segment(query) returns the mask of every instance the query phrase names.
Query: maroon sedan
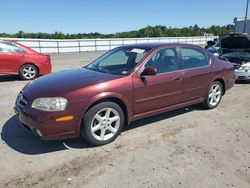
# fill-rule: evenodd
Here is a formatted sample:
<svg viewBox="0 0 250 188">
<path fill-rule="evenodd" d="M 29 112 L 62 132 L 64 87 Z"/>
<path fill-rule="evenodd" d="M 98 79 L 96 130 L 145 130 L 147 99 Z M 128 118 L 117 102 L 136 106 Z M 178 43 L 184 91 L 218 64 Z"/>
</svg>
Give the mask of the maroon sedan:
<svg viewBox="0 0 250 188">
<path fill-rule="evenodd" d="M 27 129 L 45 139 L 58 139 L 82 136 L 88 142 L 94 145 L 101 145 L 109 143 L 115 139 L 121 131 L 124 125 L 130 123 L 131 121 L 187 106 L 199 103 L 203 104 L 206 108 L 211 109 L 215 108 L 220 102 L 222 97 L 229 88 L 233 87 L 235 80 L 234 70 L 232 64 L 227 61 L 218 59 L 209 52 L 197 46 L 185 44 L 169 44 L 156 43 L 152 44 L 140 44 L 124 46 L 116 48 L 108 52 L 87 66 L 79 69 L 63 71 L 44 76 L 29 83 L 20 93 L 17 98 L 15 109 L 19 119 Z"/>
<path fill-rule="evenodd" d="M 13 74 L 20 75 L 21 78 L 25 80 L 31 80 L 37 77 L 37 76 L 47 74 L 51 72 L 51 67 L 50 56 L 42 54 L 39 53 L 27 47 L 16 42 L 10 41 L 0 41 L 0 74 Z"/>
</svg>

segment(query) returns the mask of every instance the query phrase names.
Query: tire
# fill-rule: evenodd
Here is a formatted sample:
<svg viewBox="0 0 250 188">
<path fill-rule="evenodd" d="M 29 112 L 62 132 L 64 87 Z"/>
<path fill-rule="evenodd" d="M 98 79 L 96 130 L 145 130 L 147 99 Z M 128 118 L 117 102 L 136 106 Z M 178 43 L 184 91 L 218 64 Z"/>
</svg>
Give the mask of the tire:
<svg viewBox="0 0 250 188">
<path fill-rule="evenodd" d="M 121 108 L 118 104 L 111 102 L 103 102 L 94 106 L 89 110 L 88 110 L 84 116 L 81 127 L 81 136 L 89 143 L 94 146 L 99 146 L 107 144 L 115 140 L 120 133 L 124 125 L 124 114 Z"/>
<path fill-rule="evenodd" d="M 36 68 L 37 67 L 31 64 L 27 64 L 23 65 L 20 69 L 19 73 L 20 77 L 24 80 L 30 80 L 35 79 L 38 75 L 38 69 Z"/>
<path fill-rule="evenodd" d="M 217 107 L 221 101 L 223 94 L 223 89 L 222 84 L 218 81 L 213 82 L 211 85 L 210 85 L 206 99 L 203 105 L 205 108 L 209 109 L 213 109 Z"/>
</svg>

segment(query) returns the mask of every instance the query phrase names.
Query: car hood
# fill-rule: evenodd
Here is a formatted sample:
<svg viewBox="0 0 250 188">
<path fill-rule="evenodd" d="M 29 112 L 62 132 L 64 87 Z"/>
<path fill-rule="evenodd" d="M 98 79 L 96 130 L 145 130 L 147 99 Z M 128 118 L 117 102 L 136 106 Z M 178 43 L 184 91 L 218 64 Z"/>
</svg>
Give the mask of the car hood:
<svg viewBox="0 0 250 188">
<path fill-rule="evenodd" d="M 114 79 L 121 77 L 123 76 L 119 75 L 113 75 L 91 70 L 85 68 L 81 68 L 79 69 L 67 70 L 55 73 L 53 73 L 43 76 L 32 81 L 24 87 L 23 91 L 29 98 L 46 97 L 50 97 L 61 96 L 69 92 L 71 92 L 77 89 L 89 86 L 95 84 Z"/>
<path fill-rule="evenodd" d="M 230 61 L 233 65 L 235 69 L 237 69 L 243 64 L 246 62 L 249 62 L 250 60 L 250 52 L 239 52 L 235 51 L 233 52 L 227 53 L 221 56 L 224 57 Z"/>
<path fill-rule="evenodd" d="M 235 51 L 250 51 L 250 39 L 248 35 L 244 34 L 240 34 L 234 33 L 235 34 L 230 34 L 222 36 L 220 39 L 221 49 L 223 53 L 223 54 Z"/>
</svg>

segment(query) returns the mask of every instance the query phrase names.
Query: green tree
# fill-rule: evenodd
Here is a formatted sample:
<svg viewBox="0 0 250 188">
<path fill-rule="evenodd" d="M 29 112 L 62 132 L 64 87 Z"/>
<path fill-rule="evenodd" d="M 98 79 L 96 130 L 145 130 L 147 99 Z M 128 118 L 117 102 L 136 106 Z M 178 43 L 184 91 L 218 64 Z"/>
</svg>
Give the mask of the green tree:
<svg viewBox="0 0 250 188">
<path fill-rule="evenodd" d="M 45 33 L 41 32 L 35 33 L 25 33 L 24 31 L 20 31 L 14 34 L 2 33 L 0 33 L 0 37 L 17 38 L 27 38 L 50 39 L 73 39 L 96 38 L 126 38 L 149 37 L 175 37 L 194 36 L 203 35 L 206 33 L 210 33 L 217 36 L 233 32 L 234 28 L 234 26 L 230 24 L 224 26 L 212 25 L 211 27 L 205 28 L 201 28 L 196 24 L 193 26 L 178 28 L 168 27 L 160 25 L 152 26 L 147 26 L 141 29 L 137 30 L 130 31 L 124 32 L 119 32 L 111 34 L 102 34 L 97 32 L 87 33 L 66 34 L 57 31 L 53 33 Z"/>
</svg>

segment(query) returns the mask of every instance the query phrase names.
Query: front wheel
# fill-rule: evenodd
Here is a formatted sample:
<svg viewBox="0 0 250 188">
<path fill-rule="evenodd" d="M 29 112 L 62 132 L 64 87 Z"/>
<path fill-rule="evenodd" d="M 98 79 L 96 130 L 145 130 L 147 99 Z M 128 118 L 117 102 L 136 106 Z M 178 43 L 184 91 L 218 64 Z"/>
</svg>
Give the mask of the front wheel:
<svg viewBox="0 0 250 188">
<path fill-rule="evenodd" d="M 209 88 L 207 97 L 204 103 L 204 106 L 209 109 L 211 109 L 216 108 L 219 104 L 222 98 L 223 93 L 223 89 L 222 84 L 218 81 L 216 81 L 212 83 Z"/>
<path fill-rule="evenodd" d="M 23 65 L 20 69 L 20 73 L 19 71 L 20 77 L 24 80 L 31 80 L 37 77 L 38 75 L 38 70 L 34 65 L 30 64 L 27 64 Z"/>
<path fill-rule="evenodd" d="M 81 135 L 86 141 L 95 146 L 99 146 L 102 145 L 107 144 L 115 140 L 120 133 L 124 125 L 124 115 L 122 110 L 118 104 L 111 102 L 104 102 L 96 105 L 89 110 L 87 112 L 84 116 L 83 123 L 81 127 Z"/>
</svg>

